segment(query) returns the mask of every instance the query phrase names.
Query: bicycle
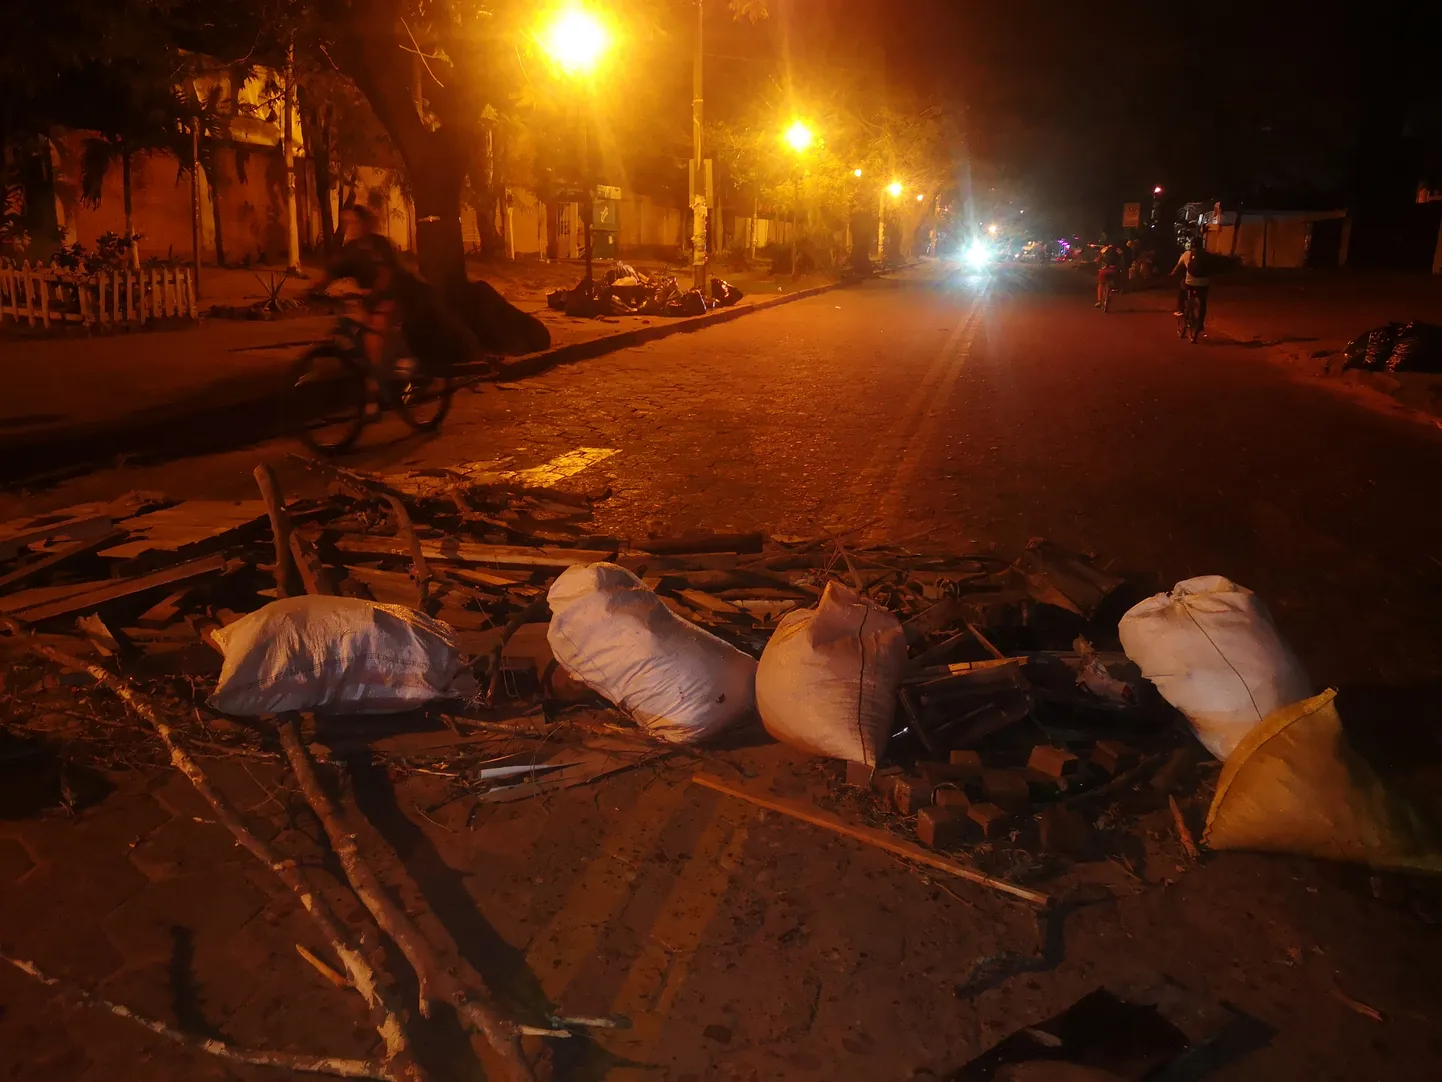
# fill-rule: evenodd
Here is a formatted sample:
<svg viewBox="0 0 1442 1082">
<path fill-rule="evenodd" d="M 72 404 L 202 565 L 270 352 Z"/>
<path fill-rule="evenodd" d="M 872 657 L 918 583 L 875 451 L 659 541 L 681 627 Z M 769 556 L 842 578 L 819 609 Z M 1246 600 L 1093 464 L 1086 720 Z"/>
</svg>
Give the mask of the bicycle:
<svg viewBox="0 0 1442 1082">
<path fill-rule="evenodd" d="M 1186 298 L 1181 313 L 1176 317 L 1178 338 L 1185 338 L 1189 336 L 1194 345 L 1202 334 L 1201 309 L 1201 298 L 1197 288 L 1188 286 L 1186 290 Z"/>
<path fill-rule="evenodd" d="M 340 316 L 329 339 L 311 348 L 295 367 L 289 405 L 294 429 L 305 446 L 323 455 L 344 452 L 356 442 L 366 424 L 379 419 L 386 408 L 392 408 L 410 428 L 421 433 L 437 430 L 449 410 L 453 388 L 449 375 L 431 370 L 417 357 L 398 358 L 384 376 L 378 372 L 363 347 L 364 334 L 375 333 L 352 317 Z"/>
</svg>

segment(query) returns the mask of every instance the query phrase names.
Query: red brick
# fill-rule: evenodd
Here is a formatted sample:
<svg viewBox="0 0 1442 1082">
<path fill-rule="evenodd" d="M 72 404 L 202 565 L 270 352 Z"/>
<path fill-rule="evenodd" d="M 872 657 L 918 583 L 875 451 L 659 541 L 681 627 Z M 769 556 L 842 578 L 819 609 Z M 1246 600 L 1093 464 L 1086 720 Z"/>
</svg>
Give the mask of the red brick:
<svg viewBox="0 0 1442 1082">
<path fill-rule="evenodd" d="M 968 817 L 981 828 L 983 834 L 989 841 L 999 837 L 1011 820 L 1011 814 L 1001 807 L 992 803 L 980 803 L 971 805 L 967 812 Z"/>
<path fill-rule="evenodd" d="M 845 778 L 846 784 L 862 788 L 870 788 L 876 773 L 876 767 L 867 764 L 848 761 L 846 765 L 846 774 Z"/>
<path fill-rule="evenodd" d="M 1122 742 L 1113 740 L 1097 741 L 1089 757 L 1091 763 L 1108 774 L 1115 774 L 1127 762 L 1135 759 L 1137 754 L 1134 749 Z"/>
<path fill-rule="evenodd" d="M 934 792 L 934 802 L 937 807 L 950 807 L 965 808 L 969 806 L 971 801 L 964 789 L 955 786 L 947 785 L 936 788 Z"/>
<path fill-rule="evenodd" d="M 986 770 L 982 776 L 982 787 L 988 801 L 1004 808 L 1010 813 L 1016 815 L 1027 815 L 1030 810 L 1030 786 L 1024 773 L 1020 771 L 1002 770 Z"/>
<path fill-rule="evenodd" d="M 1077 756 L 1068 750 L 1048 745 L 1038 745 L 1033 748 L 1028 761 L 1028 769 L 1050 778 L 1062 778 L 1075 773 L 1079 768 L 1080 763 Z"/>
<path fill-rule="evenodd" d="M 929 847 L 944 849 L 954 848 L 964 843 L 968 835 L 976 831 L 965 809 L 952 807 L 931 807 L 921 809 L 917 817 L 916 833 L 921 842 Z"/>
<path fill-rule="evenodd" d="M 904 777 L 897 781 L 893 793 L 893 803 L 900 814 L 907 816 L 916 815 L 920 809 L 931 805 L 933 796 L 933 786 L 928 782 L 920 778 Z"/>
</svg>

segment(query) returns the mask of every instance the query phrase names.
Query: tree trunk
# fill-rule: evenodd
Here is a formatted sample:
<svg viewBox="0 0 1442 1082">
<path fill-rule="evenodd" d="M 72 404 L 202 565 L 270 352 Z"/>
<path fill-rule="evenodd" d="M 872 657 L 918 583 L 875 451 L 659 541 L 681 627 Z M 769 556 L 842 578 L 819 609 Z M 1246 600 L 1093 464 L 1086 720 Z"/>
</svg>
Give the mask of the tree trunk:
<svg viewBox="0 0 1442 1082">
<path fill-rule="evenodd" d="M 319 211 L 322 250 L 327 257 L 333 254 L 336 248 L 336 225 L 330 199 L 334 178 L 332 167 L 330 139 L 331 125 L 331 108 L 327 103 L 323 113 L 319 111 L 313 97 L 307 90 L 303 82 L 297 86 L 302 134 L 307 154 L 313 163 L 315 190 Z"/>
<path fill-rule="evenodd" d="M 202 159 L 202 166 L 210 193 L 210 202 L 214 239 L 214 244 L 217 267 L 225 267 L 225 257 L 223 241 L 219 178 L 220 168 L 216 157 L 217 149 L 213 145 L 208 156 Z"/>
<path fill-rule="evenodd" d="M 417 257 L 421 276 L 446 296 L 454 295 L 467 281 L 460 215 L 464 170 L 456 168 L 456 162 L 441 160 L 439 154 L 433 160 L 408 169 L 415 209 Z"/>
<path fill-rule="evenodd" d="M 126 146 L 121 152 L 124 228 L 126 236 L 130 241 L 131 264 L 138 269 L 140 265 L 138 242 L 135 238 L 135 232 L 133 219 L 132 180 L 132 157 L 130 149 Z"/>
</svg>

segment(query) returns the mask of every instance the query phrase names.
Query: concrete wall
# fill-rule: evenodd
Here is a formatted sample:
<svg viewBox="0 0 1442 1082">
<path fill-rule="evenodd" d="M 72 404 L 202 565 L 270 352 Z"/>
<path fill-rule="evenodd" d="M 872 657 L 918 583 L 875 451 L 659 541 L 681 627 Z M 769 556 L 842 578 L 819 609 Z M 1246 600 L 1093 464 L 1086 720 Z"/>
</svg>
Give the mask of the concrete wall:
<svg viewBox="0 0 1442 1082">
<path fill-rule="evenodd" d="M 1314 213 L 1287 212 L 1271 215 L 1263 213 L 1243 213 L 1240 220 L 1208 227 L 1206 249 L 1225 255 L 1235 255 L 1244 266 L 1275 268 L 1299 268 L 1307 266 L 1309 241 L 1315 221 L 1344 217 L 1344 211 Z M 1346 253 L 1344 245 L 1340 261 L 1345 262 Z"/>
<path fill-rule="evenodd" d="M 215 178 L 202 174 L 202 235 L 203 259 L 215 260 L 213 200 L 219 198 L 222 237 L 227 263 L 284 261 L 287 243 L 283 191 L 283 163 L 278 149 L 259 147 L 221 148 L 215 153 Z M 192 250 L 192 210 L 190 177 L 174 156 L 167 152 L 136 155 L 132 160 L 132 218 L 135 230 L 142 235 L 139 247 L 142 258 L 154 256 L 188 259 Z M 65 132 L 54 137 L 57 211 L 68 242 L 80 242 L 90 249 L 104 232 L 124 233 L 124 206 L 122 168 L 117 160 L 106 173 L 98 206 L 90 207 L 81 201 L 80 164 L 82 149 L 89 132 Z"/>
</svg>

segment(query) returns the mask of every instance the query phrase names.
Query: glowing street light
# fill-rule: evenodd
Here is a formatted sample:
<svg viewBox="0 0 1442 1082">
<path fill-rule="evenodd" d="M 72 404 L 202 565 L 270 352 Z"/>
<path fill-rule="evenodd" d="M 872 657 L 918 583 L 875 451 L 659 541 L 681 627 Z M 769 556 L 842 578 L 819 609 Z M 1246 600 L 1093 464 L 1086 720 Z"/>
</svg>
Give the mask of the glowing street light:
<svg viewBox="0 0 1442 1082">
<path fill-rule="evenodd" d="M 796 119 L 786 130 L 783 137 L 785 141 L 792 150 L 799 154 L 808 149 L 814 141 L 814 134 L 805 123 Z"/>
<path fill-rule="evenodd" d="M 853 170 L 853 177 L 859 178 L 863 176 L 863 170 L 859 168 Z"/>
<path fill-rule="evenodd" d="M 589 75 L 594 71 L 610 44 L 610 35 L 607 29 L 594 15 L 580 7 L 571 7 L 561 10 L 537 37 L 549 57 L 568 75 Z"/>
<path fill-rule="evenodd" d="M 987 228 L 989 234 L 995 237 L 998 233 L 998 225 L 995 223 L 991 223 Z"/>
<path fill-rule="evenodd" d="M 904 187 L 900 181 L 893 181 L 886 189 L 894 198 L 898 197 L 902 194 Z"/>
<path fill-rule="evenodd" d="M 1155 186 L 1153 190 L 1153 195 L 1159 195 L 1163 192 L 1163 188 L 1160 186 Z"/>
<path fill-rule="evenodd" d="M 918 193 L 916 197 L 916 201 L 920 202 L 924 201 L 924 193 Z"/>
</svg>

